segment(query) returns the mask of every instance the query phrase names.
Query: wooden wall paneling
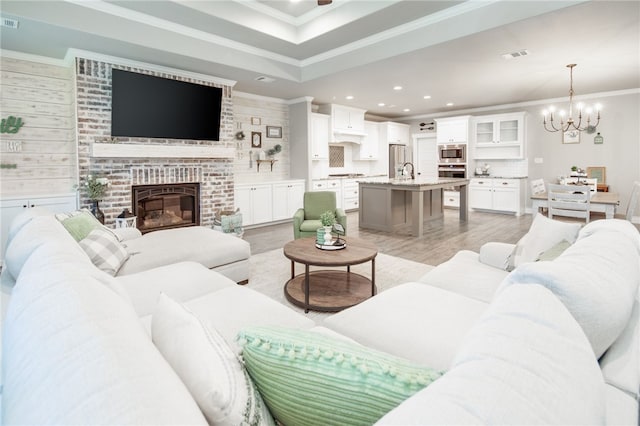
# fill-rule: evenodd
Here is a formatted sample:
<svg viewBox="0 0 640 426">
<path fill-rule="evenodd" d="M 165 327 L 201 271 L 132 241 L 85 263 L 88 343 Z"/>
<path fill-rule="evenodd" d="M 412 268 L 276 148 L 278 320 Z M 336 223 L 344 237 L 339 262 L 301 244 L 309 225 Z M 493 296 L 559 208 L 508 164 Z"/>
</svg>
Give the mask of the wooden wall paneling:
<svg viewBox="0 0 640 426">
<path fill-rule="evenodd" d="M 3 164 L 18 165 L 15 169 L 0 169 L 2 197 L 26 197 L 34 195 L 51 195 L 71 192 L 77 180 L 76 171 L 75 116 L 74 110 L 72 73 L 71 68 L 7 57 L 3 57 L 0 67 L 0 78 L 2 82 L 2 90 L 0 94 L 0 105 L 3 119 L 11 115 L 22 118 L 24 125 L 16 134 L 4 133 L 0 135 L 0 150 Z M 19 141 L 20 150 L 16 152 L 10 147 Z"/>
<path fill-rule="evenodd" d="M 27 74 L 53 77 L 63 79 L 71 79 L 72 69 L 67 67 L 53 66 L 49 64 L 30 61 L 8 57 L 3 57 L 0 63 L 0 70 L 4 71 L 6 70 L 16 72 L 21 72 Z"/>
</svg>

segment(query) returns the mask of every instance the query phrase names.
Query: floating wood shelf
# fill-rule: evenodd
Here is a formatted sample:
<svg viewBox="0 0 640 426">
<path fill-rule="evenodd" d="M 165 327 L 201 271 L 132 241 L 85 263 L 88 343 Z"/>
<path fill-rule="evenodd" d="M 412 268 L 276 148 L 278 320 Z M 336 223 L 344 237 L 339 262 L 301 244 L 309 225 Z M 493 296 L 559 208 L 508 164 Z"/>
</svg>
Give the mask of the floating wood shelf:
<svg viewBox="0 0 640 426">
<path fill-rule="evenodd" d="M 260 165 L 260 164 L 265 163 L 270 163 L 270 168 L 272 172 L 273 168 L 273 164 L 279 160 L 272 159 L 274 160 L 269 159 L 271 160 L 256 160 L 257 166 L 257 170 L 259 173 Z"/>
</svg>

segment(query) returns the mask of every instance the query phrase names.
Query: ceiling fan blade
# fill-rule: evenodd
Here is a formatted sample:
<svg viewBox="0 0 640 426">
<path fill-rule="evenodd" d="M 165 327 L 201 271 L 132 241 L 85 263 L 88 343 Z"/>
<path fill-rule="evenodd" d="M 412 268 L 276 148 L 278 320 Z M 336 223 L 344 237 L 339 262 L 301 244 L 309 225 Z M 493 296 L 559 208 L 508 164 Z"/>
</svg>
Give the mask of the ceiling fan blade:
<svg viewBox="0 0 640 426">
<path fill-rule="evenodd" d="M 317 0 L 317 2 L 318 6 L 327 5 L 332 3 L 332 0 Z"/>
</svg>

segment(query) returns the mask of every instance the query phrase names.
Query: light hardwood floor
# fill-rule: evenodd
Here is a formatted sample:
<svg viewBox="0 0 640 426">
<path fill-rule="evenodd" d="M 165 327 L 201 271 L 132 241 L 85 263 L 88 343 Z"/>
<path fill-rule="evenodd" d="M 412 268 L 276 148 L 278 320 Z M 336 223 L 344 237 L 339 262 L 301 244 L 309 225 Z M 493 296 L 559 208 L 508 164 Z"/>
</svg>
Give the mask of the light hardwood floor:
<svg viewBox="0 0 640 426">
<path fill-rule="evenodd" d="M 468 222 L 459 223 L 457 210 L 445 209 L 444 218 L 431 221 L 425 224 L 424 234 L 423 238 L 415 238 L 406 233 L 390 233 L 358 229 L 358 211 L 347 213 L 347 242 L 350 235 L 373 242 L 377 245 L 379 252 L 431 265 L 437 265 L 449 259 L 458 251 L 464 249 L 478 251 L 483 244 L 490 241 L 516 243 L 528 230 L 532 221 L 532 215 L 515 216 L 511 215 L 470 211 Z M 293 239 L 293 231 L 291 222 L 244 230 L 246 239 L 251 245 L 252 255 L 283 247 L 285 243 Z"/>
</svg>

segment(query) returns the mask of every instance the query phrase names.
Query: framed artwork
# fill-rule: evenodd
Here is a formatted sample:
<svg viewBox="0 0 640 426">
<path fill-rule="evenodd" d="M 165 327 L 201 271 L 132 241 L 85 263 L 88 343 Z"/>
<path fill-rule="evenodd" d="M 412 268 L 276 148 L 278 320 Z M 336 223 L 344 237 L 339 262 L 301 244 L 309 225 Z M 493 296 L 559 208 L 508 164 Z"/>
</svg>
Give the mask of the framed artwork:
<svg viewBox="0 0 640 426">
<path fill-rule="evenodd" d="M 596 178 L 599 185 L 600 184 L 606 184 L 606 167 L 587 167 L 587 177 L 590 178 Z"/>
<path fill-rule="evenodd" d="M 563 143 L 566 144 L 573 144 L 580 143 L 580 131 L 576 130 L 570 130 L 563 133 Z"/>
<path fill-rule="evenodd" d="M 254 148 L 260 148 L 262 145 L 261 141 L 262 137 L 261 136 L 261 132 L 251 132 L 251 147 Z"/>
<path fill-rule="evenodd" d="M 259 117 L 251 117 L 251 124 L 254 125 L 261 125 L 261 118 Z"/>
<path fill-rule="evenodd" d="M 278 126 L 266 126 L 266 137 L 271 138 L 282 138 L 282 127 Z"/>
</svg>

